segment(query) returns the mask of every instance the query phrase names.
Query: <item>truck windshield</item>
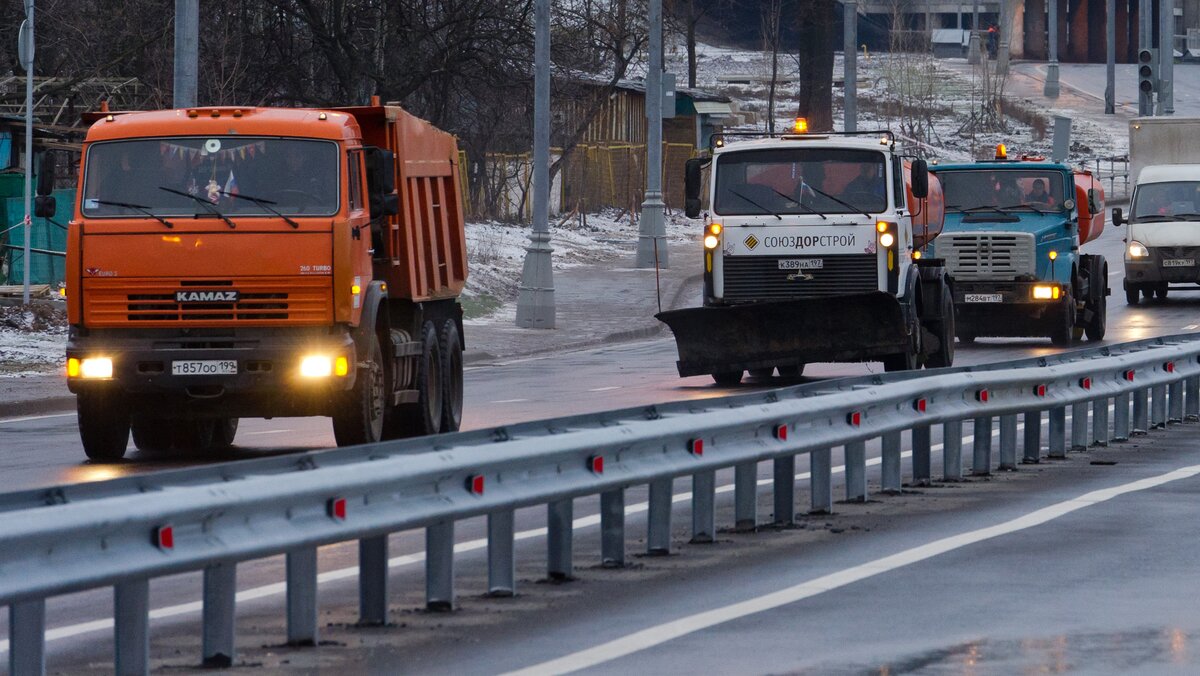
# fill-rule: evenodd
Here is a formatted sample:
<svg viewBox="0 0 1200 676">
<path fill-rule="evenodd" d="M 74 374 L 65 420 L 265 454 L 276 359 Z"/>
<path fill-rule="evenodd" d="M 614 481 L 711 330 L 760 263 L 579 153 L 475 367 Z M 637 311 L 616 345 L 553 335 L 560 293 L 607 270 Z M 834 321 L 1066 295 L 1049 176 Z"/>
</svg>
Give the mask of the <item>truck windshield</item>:
<svg viewBox="0 0 1200 676">
<path fill-rule="evenodd" d="M 1131 210 L 1135 221 L 1143 221 L 1166 220 L 1176 218 L 1200 220 L 1200 182 L 1194 181 L 1169 182 L 1142 184 L 1137 186 Z"/>
<path fill-rule="evenodd" d="M 208 213 L 193 197 L 207 200 L 226 216 L 254 217 L 305 216 L 327 216 L 337 213 L 339 205 L 339 179 L 338 147 L 331 141 L 221 136 L 127 140 L 92 144 L 86 155 L 82 210 L 87 217 L 118 217 L 145 216 L 147 211 L 158 216 L 188 216 Z M 245 195 L 255 199 L 239 199 L 236 195 Z"/>
<path fill-rule="evenodd" d="M 717 160 L 716 171 L 717 180 L 714 213 L 725 215 L 863 213 L 878 213 L 887 210 L 887 176 L 883 152 L 822 148 L 797 148 L 792 149 L 752 150 L 725 153 Z"/>
<path fill-rule="evenodd" d="M 1059 171 L 1016 168 L 990 170 L 940 170 L 936 172 L 942 184 L 947 211 L 977 211 L 983 208 L 998 208 L 1006 210 L 1027 210 L 1038 211 L 1061 210 L 1064 200 L 1063 173 Z"/>
</svg>

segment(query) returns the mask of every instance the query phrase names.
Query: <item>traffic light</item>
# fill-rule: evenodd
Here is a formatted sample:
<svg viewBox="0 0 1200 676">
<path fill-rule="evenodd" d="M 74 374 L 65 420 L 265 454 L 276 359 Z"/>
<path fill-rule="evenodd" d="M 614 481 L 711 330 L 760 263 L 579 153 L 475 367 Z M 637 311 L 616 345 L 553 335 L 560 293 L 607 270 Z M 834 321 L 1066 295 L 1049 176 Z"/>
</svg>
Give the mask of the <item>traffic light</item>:
<svg viewBox="0 0 1200 676">
<path fill-rule="evenodd" d="M 1157 88 L 1157 75 L 1156 71 L 1157 59 L 1157 49 L 1139 49 L 1137 57 L 1139 101 L 1139 115 L 1153 115 L 1153 99 L 1154 93 Z"/>
</svg>

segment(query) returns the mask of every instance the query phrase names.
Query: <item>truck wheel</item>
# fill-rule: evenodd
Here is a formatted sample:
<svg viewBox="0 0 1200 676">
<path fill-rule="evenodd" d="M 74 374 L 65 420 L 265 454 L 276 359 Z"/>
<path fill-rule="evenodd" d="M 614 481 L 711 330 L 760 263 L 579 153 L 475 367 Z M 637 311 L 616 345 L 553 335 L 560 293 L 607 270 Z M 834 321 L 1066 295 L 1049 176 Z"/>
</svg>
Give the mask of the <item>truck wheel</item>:
<svg viewBox="0 0 1200 676">
<path fill-rule="evenodd" d="M 207 450 L 216 451 L 225 451 L 231 448 L 239 425 L 239 418 L 223 418 L 213 421 L 213 432 L 210 444 Z"/>
<path fill-rule="evenodd" d="M 1128 280 L 1124 280 L 1124 287 L 1127 304 L 1133 306 L 1138 305 L 1140 298 L 1141 290 L 1139 286 L 1135 284 L 1131 284 Z"/>
<path fill-rule="evenodd" d="M 774 367 L 763 368 L 749 369 L 749 373 L 751 377 L 759 379 L 766 379 L 772 377 L 775 371 Z"/>
<path fill-rule="evenodd" d="M 443 413 L 443 391 L 442 360 L 438 333 L 432 321 L 426 321 L 422 328 L 421 339 L 423 350 L 419 360 L 414 388 L 418 390 L 418 402 L 401 406 L 402 421 L 399 435 L 407 437 L 436 434 L 440 431 Z"/>
<path fill-rule="evenodd" d="M 104 462 L 116 461 L 124 457 L 130 434 L 130 416 L 127 402 L 119 393 L 99 391 L 101 392 L 81 392 L 77 397 L 77 414 L 79 431 L 84 451 L 89 459 Z"/>
<path fill-rule="evenodd" d="M 1050 336 L 1052 343 L 1057 346 L 1070 346 L 1076 338 L 1075 315 L 1075 301 L 1069 292 L 1061 305 L 1060 316 L 1056 325 L 1052 330 Z"/>
<path fill-rule="evenodd" d="M 187 453 L 204 453 L 212 446 L 215 428 L 214 420 L 205 420 L 198 420 L 178 421 L 174 422 L 170 432 L 172 441 L 171 445 L 177 450 Z"/>
<path fill-rule="evenodd" d="M 332 417 L 335 439 L 338 446 L 345 446 L 377 442 L 382 436 L 385 401 L 383 361 L 382 352 L 376 335 L 373 331 L 365 334 L 367 343 L 364 351 L 368 358 L 368 368 L 358 370 L 356 382 L 352 389 L 339 397 Z"/>
<path fill-rule="evenodd" d="M 1089 341 L 1100 341 L 1104 338 L 1106 331 L 1107 300 L 1106 291 L 1108 272 L 1108 265 L 1100 258 L 1093 266 L 1093 270 L 1089 280 L 1089 296 L 1087 307 L 1091 315 L 1091 320 L 1085 328 L 1085 332 Z"/>
<path fill-rule="evenodd" d="M 917 356 L 912 353 L 901 353 L 899 354 L 885 356 L 882 360 L 885 372 L 894 372 L 914 370 L 918 369 Z"/>
<path fill-rule="evenodd" d="M 952 366 L 954 357 L 955 327 L 953 300 L 947 288 L 942 295 L 942 320 L 930 324 L 931 333 L 937 336 L 940 344 L 939 348 L 927 356 L 925 367 L 930 368 L 939 368 Z"/>
<path fill-rule="evenodd" d="M 171 428 L 163 419 L 148 417 L 136 417 L 131 420 L 131 432 L 134 443 L 140 451 L 152 453 L 167 451 L 171 446 L 172 439 Z"/>
<path fill-rule="evenodd" d="M 718 386 L 725 387 L 732 387 L 737 385 L 741 382 L 743 375 L 743 371 L 739 370 L 735 371 L 721 372 L 712 374 L 713 379 Z"/>
<path fill-rule="evenodd" d="M 781 378 L 790 379 L 795 379 L 801 377 L 804 371 L 805 366 L 803 363 L 798 365 L 778 366 L 778 371 Z"/>
<path fill-rule="evenodd" d="M 1154 290 L 1154 294 L 1157 300 L 1162 301 L 1166 301 L 1168 294 L 1168 285 L 1165 283 L 1160 283 L 1155 286 Z"/>
<path fill-rule="evenodd" d="M 463 407 L 463 378 L 462 345 L 456 320 L 448 319 L 443 323 L 439 345 L 442 358 L 442 408 L 440 429 L 444 432 L 451 432 L 460 430 Z"/>
</svg>

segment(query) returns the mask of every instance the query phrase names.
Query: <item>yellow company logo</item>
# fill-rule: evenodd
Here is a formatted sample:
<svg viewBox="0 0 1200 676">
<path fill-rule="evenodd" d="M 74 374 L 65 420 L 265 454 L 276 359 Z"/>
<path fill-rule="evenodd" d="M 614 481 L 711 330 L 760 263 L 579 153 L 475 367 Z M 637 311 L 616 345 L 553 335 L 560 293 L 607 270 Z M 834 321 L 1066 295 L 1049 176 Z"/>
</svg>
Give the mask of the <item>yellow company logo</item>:
<svg viewBox="0 0 1200 676">
<path fill-rule="evenodd" d="M 759 244 L 759 240 L 752 234 L 745 238 L 744 242 L 748 249 L 753 250 Z"/>
</svg>

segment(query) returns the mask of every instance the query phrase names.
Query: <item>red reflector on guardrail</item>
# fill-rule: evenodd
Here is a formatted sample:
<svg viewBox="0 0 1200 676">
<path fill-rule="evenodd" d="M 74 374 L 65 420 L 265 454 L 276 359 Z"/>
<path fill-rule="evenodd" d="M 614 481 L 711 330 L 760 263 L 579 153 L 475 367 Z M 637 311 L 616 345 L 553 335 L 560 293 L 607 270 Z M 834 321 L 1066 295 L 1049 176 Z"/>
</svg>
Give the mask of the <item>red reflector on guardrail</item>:
<svg viewBox="0 0 1200 676">
<path fill-rule="evenodd" d="M 688 445 L 689 452 L 693 455 L 698 456 L 703 455 L 704 449 L 703 439 L 698 438 L 689 440 Z"/>
<path fill-rule="evenodd" d="M 1169 373 L 1173 373 L 1175 370 L 1175 366 L 1174 362 L 1166 362 L 1164 365 L 1164 370 Z"/>
<path fill-rule="evenodd" d="M 1135 370 L 1129 369 L 1124 372 L 1123 376 L 1125 380 L 1133 382 L 1135 375 Z"/>
<path fill-rule="evenodd" d="M 603 456 L 596 455 L 589 458 L 588 464 L 591 471 L 596 474 L 602 474 L 604 471 L 604 460 Z"/>
<path fill-rule="evenodd" d="M 347 503 L 345 498 L 334 498 L 329 500 L 327 507 L 328 513 L 331 518 L 340 521 L 345 521 L 347 514 Z"/>
<path fill-rule="evenodd" d="M 172 550 L 174 546 L 173 529 L 172 525 L 164 525 L 157 528 L 155 532 L 155 545 L 161 550 Z"/>
<path fill-rule="evenodd" d="M 788 429 L 786 424 L 780 424 L 775 427 L 774 431 L 774 435 L 776 439 L 781 440 L 787 440 L 788 434 Z"/>
<path fill-rule="evenodd" d="M 1080 379 L 1079 383 L 1081 388 L 1086 389 L 1090 389 L 1092 384 L 1091 377 L 1085 377 Z"/>
<path fill-rule="evenodd" d="M 915 411 L 922 413 L 926 412 L 928 406 L 927 399 L 923 398 L 918 398 L 913 403 L 913 407 Z"/>
<path fill-rule="evenodd" d="M 847 423 L 852 426 L 857 427 L 861 425 L 861 413 L 857 411 L 853 411 L 847 415 Z"/>
<path fill-rule="evenodd" d="M 1044 384 L 1039 384 L 1034 387 L 1034 392 L 1035 396 L 1042 397 L 1046 396 L 1047 390 L 1047 386 Z"/>
<path fill-rule="evenodd" d="M 987 389 L 981 389 L 976 391 L 976 400 L 982 403 L 987 403 L 989 400 L 989 393 Z"/>
<path fill-rule="evenodd" d="M 483 475 L 471 475 L 466 482 L 466 487 L 469 492 L 475 495 L 480 496 L 484 494 L 485 480 Z"/>
</svg>

